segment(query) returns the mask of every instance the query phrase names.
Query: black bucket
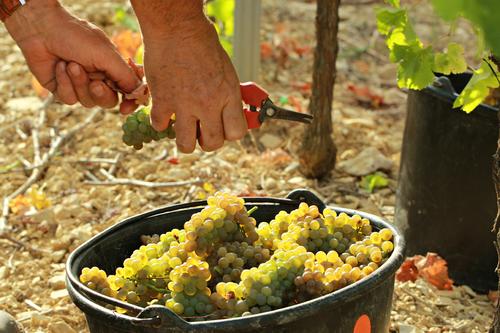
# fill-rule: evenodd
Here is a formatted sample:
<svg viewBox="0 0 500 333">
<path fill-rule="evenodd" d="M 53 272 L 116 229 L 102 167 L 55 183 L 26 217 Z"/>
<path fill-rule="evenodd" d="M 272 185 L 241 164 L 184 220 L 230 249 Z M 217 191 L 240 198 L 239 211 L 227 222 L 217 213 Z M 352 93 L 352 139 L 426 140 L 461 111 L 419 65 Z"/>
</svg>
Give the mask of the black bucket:
<svg viewBox="0 0 500 333">
<path fill-rule="evenodd" d="M 140 246 L 140 236 L 165 232 L 174 228 L 181 228 L 192 214 L 199 211 L 206 205 L 205 200 L 191 203 L 174 205 L 152 211 L 126 219 L 94 237 L 78 248 L 70 255 L 66 267 L 68 292 L 75 304 L 85 313 L 91 333 L 109 333 L 212 332 L 327 332 L 351 333 L 359 319 L 368 317 L 371 323 L 371 333 L 386 333 L 389 329 L 395 273 L 402 262 L 404 242 L 398 231 L 391 225 L 375 216 L 351 210 L 333 207 L 338 212 L 357 214 L 370 220 L 375 229 L 390 228 L 394 234 L 395 249 L 388 261 L 368 277 L 342 289 L 307 302 L 260 314 L 239 318 L 198 322 L 187 322 L 163 306 L 151 306 L 144 308 L 119 301 L 100 294 L 81 284 L 78 277 L 83 267 L 98 266 L 109 273 L 114 271 L 132 252 Z M 325 207 L 324 203 L 310 191 L 298 190 L 289 194 L 286 199 L 276 198 L 245 198 L 247 207 L 260 207 L 252 215 L 259 221 L 269 221 L 281 210 L 290 211 L 297 208 L 300 202 L 318 205 L 320 209 Z M 107 303 L 138 313 L 135 317 L 118 313 L 101 305 Z"/>
<path fill-rule="evenodd" d="M 492 177 L 493 155 L 496 150 L 499 130 L 498 125 L 498 109 L 482 104 L 469 114 L 452 107 L 458 92 L 462 91 L 470 78 L 470 73 L 439 78 L 434 85 L 420 91 L 411 91 L 408 96 L 406 125 L 403 142 L 395 219 L 395 223 L 404 235 L 407 243 L 406 255 L 423 254 L 429 251 L 438 253 L 447 260 L 451 277 L 459 284 L 466 284 L 479 291 L 497 290 L 497 278 L 495 271 L 497 256 L 493 245 L 494 235 L 490 232 L 497 211 L 496 199 Z"/>
</svg>

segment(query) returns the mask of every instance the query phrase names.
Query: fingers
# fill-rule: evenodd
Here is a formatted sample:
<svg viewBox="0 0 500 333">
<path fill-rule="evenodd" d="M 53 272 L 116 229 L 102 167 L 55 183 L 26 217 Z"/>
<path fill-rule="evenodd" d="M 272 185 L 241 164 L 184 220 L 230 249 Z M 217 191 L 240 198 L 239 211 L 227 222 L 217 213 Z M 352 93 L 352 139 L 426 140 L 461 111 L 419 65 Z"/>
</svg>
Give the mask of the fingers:
<svg viewBox="0 0 500 333">
<path fill-rule="evenodd" d="M 197 131 L 197 119 L 191 116 L 182 116 L 177 118 L 175 124 L 176 138 L 176 142 L 178 150 L 183 153 L 192 153 L 196 147 Z"/>
<path fill-rule="evenodd" d="M 151 113 L 151 124 L 153 128 L 157 131 L 162 131 L 166 129 L 174 112 L 174 108 L 166 103 L 160 100 L 153 100 L 153 103 Z"/>
<path fill-rule="evenodd" d="M 199 141 L 201 148 L 205 151 L 213 151 L 218 149 L 222 147 L 224 143 L 224 131 L 221 117 L 209 119 L 201 119 L 200 124 L 201 135 Z M 176 125 L 176 132 L 177 130 L 177 123 Z"/>
<path fill-rule="evenodd" d="M 67 104 L 73 104 L 79 101 L 84 107 L 92 107 L 97 105 L 104 108 L 112 108 L 118 103 L 118 95 L 103 82 L 99 80 L 90 80 L 88 73 L 79 64 L 72 62 L 67 64 L 62 61 L 57 64 L 56 70 L 57 86 L 57 95 L 61 101 Z"/>
<path fill-rule="evenodd" d="M 89 87 L 89 79 L 87 74 L 85 70 L 78 63 L 70 62 L 67 66 L 67 71 L 71 80 L 78 99 L 83 106 L 89 108 L 95 106 L 95 103 L 92 98 Z"/>
<path fill-rule="evenodd" d="M 89 89 L 91 94 L 91 96 L 96 105 L 105 108 L 111 108 L 116 105 L 118 101 L 118 97 L 116 93 L 109 88 L 103 81 L 91 81 L 89 85 Z"/>
<path fill-rule="evenodd" d="M 67 73 L 67 66 L 66 62 L 62 61 L 56 64 L 56 77 L 57 87 L 55 93 L 58 99 L 65 104 L 72 105 L 78 102 L 77 96 L 75 92 L 70 78 Z"/>
<path fill-rule="evenodd" d="M 246 119 L 245 119 L 242 106 L 241 96 L 238 84 L 238 91 L 234 93 L 231 96 L 229 101 L 224 108 L 222 112 L 222 117 L 224 132 L 225 139 L 231 141 L 238 140 L 244 137 L 248 130 Z"/>
<path fill-rule="evenodd" d="M 140 85 L 141 81 L 135 71 L 121 56 L 116 49 L 106 46 L 100 52 L 103 57 L 100 58 L 102 62 L 97 64 L 97 69 L 105 72 L 107 76 L 117 83 L 118 87 L 124 91 L 131 92 Z"/>
<path fill-rule="evenodd" d="M 135 102 L 134 100 L 128 100 L 124 99 L 120 105 L 120 110 L 119 110 L 122 115 L 127 115 L 132 113 L 136 110 L 138 106 Z"/>
</svg>

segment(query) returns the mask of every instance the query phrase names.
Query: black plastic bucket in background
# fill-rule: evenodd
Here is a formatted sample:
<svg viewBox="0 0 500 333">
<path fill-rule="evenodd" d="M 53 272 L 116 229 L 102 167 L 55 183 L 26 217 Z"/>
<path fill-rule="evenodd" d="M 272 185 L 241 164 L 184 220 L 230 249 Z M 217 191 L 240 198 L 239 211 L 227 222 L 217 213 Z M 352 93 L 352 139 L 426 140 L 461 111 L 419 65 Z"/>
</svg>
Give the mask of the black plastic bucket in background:
<svg viewBox="0 0 500 333">
<path fill-rule="evenodd" d="M 375 216 L 351 210 L 333 207 L 338 212 L 345 212 L 349 214 L 358 214 L 369 219 L 376 229 L 390 228 L 395 236 L 395 249 L 388 261 L 368 277 L 340 290 L 313 300 L 288 307 L 256 315 L 231 319 L 196 322 L 187 322 L 163 306 L 150 306 L 145 309 L 104 296 L 88 288 L 79 282 L 78 277 L 83 267 L 97 266 L 111 274 L 140 244 L 140 235 L 147 234 L 163 233 L 174 228 L 181 228 L 191 215 L 204 207 L 207 202 L 202 201 L 170 206 L 142 214 L 125 220 L 99 234 L 75 250 L 68 259 L 66 268 L 68 293 L 75 304 L 85 313 L 90 331 L 94 333 L 133 333 L 200 332 L 316 332 L 352 333 L 357 319 L 364 315 L 368 316 L 371 322 L 371 333 L 385 333 L 389 330 L 395 274 L 403 260 L 403 252 L 404 242 L 398 231 L 388 223 Z M 252 215 L 260 222 L 269 221 L 281 210 L 290 211 L 297 208 L 301 201 L 324 208 L 324 203 L 310 191 L 298 190 L 289 194 L 286 199 L 274 198 L 245 198 L 247 207 L 259 207 Z M 119 314 L 103 305 L 107 303 L 137 312 L 137 316 Z"/>
<path fill-rule="evenodd" d="M 429 251 L 436 252 L 446 259 L 451 277 L 459 284 L 466 284 L 479 291 L 497 290 L 497 277 L 494 271 L 497 263 L 497 256 L 493 244 L 494 236 L 490 231 L 497 211 L 496 199 L 492 177 L 493 155 L 496 151 L 499 130 L 498 126 L 497 109 L 482 104 L 470 114 L 451 108 L 458 92 L 461 92 L 470 78 L 468 74 L 439 78 L 434 85 L 420 91 L 410 91 L 408 97 L 406 126 L 404 135 L 396 206 L 395 223 L 404 235 L 407 244 L 406 255 L 423 254 Z"/>
</svg>

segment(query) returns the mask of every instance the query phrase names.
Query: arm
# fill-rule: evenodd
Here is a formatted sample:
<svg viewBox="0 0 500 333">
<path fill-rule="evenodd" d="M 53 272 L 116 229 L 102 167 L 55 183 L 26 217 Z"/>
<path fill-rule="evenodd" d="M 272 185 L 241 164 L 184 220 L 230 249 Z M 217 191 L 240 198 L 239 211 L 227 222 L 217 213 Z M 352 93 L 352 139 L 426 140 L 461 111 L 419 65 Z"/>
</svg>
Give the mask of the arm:
<svg viewBox="0 0 500 333">
<path fill-rule="evenodd" d="M 114 81 L 125 91 L 131 91 L 139 85 L 139 80 L 133 71 L 121 57 L 114 46 L 101 30 L 85 21 L 78 19 L 69 13 L 55 0 L 32 0 L 14 12 L 10 17 L 5 20 L 5 26 L 22 51 L 29 67 L 33 74 L 43 86 L 55 94 L 59 100 L 68 104 L 73 104 L 79 101 L 86 107 L 98 105 L 105 107 L 111 107 L 117 104 L 117 95 L 113 92 L 101 81 L 91 81 L 87 73 L 94 72 L 101 72 Z M 124 104 L 130 109 L 130 101 Z"/>
<path fill-rule="evenodd" d="M 209 151 L 222 147 L 224 140 L 237 140 L 244 136 L 247 130 L 246 122 L 243 116 L 239 80 L 230 59 L 219 43 L 216 31 L 204 14 L 202 0 L 131 0 L 142 30 L 145 46 L 145 68 L 146 76 L 153 98 L 152 121 L 154 129 L 161 130 L 167 128 L 171 114 L 176 113 L 176 124 L 177 144 L 180 151 L 187 153 L 194 151 L 197 137 L 197 125 L 201 133 L 199 140 L 202 149 Z"/>
</svg>

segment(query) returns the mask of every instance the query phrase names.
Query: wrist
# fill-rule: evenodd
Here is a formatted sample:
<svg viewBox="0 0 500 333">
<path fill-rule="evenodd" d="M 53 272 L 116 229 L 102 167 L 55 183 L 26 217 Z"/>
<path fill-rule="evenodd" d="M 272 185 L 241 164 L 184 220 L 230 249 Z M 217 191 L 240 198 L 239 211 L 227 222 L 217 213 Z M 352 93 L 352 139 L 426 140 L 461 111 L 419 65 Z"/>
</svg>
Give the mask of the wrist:
<svg viewBox="0 0 500 333">
<path fill-rule="evenodd" d="M 40 26 L 47 14 L 60 6 L 57 0 L 30 0 L 23 6 L 19 8 L 9 17 L 5 21 L 5 26 L 12 37 L 18 42 L 38 34 Z"/>
<path fill-rule="evenodd" d="M 203 0 L 188 0 L 184 1 L 172 0 L 131 0 L 131 2 L 141 27 L 141 30 L 145 38 L 162 36 L 163 37 L 171 36 L 174 34 L 182 34 L 182 35 L 194 33 L 199 30 L 205 29 L 209 22 L 204 13 L 203 8 Z"/>
</svg>

